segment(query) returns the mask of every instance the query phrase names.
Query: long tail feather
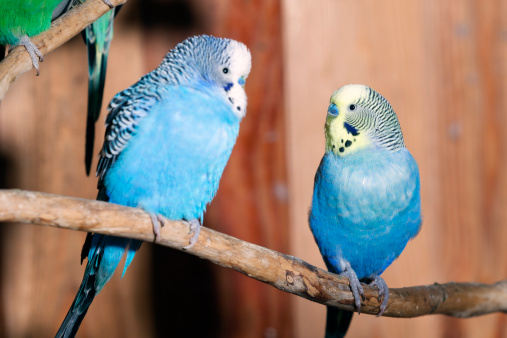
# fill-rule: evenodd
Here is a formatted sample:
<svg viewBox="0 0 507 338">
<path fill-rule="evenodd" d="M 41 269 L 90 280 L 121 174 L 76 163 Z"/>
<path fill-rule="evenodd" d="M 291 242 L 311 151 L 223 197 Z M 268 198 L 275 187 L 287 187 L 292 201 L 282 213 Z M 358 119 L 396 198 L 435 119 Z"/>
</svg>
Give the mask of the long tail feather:
<svg viewBox="0 0 507 338">
<path fill-rule="evenodd" d="M 139 241 L 123 238 L 94 234 L 88 236 L 83 249 L 85 252 L 89 247 L 88 261 L 82 283 L 78 292 L 56 336 L 60 338 L 74 337 L 86 313 L 94 298 L 111 278 L 123 255 L 127 250 L 127 256 L 123 273 L 124 274 L 127 268 L 142 243 Z"/>
<path fill-rule="evenodd" d="M 90 259 L 87 265 L 81 286 L 62 324 L 55 337 L 60 338 L 74 337 L 85 315 L 97 292 L 95 287 L 96 275 L 103 253 L 103 249 L 105 237 L 103 235 L 99 244 L 98 245 L 97 249 Z M 89 242 L 87 236 L 87 240 L 85 243 Z"/>
<path fill-rule="evenodd" d="M 95 124 L 99 117 L 103 99 L 103 93 L 105 82 L 108 56 L 110 44 L 113 36 L 113 22 L 116 9 L 113 9 L 104 15 L 85 29 L 84 36 L 88 52 L 89 76 L 88 105 L 87 112 L 85 154 L 85 162 L 86 174 L 89 175 L 92 161 L 95 135 Z"/>
</svg>

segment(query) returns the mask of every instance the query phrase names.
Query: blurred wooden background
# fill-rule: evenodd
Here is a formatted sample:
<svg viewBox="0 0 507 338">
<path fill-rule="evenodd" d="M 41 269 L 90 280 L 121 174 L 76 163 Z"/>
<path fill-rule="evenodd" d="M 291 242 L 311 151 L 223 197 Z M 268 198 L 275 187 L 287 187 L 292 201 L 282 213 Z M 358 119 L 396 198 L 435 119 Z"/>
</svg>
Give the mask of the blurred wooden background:
<svg viewBox="0 0 507 338">
<path fill-rule="evenodd" d="M 453 281 L 474 281 L 491 283 L 507 277 L 507 121 L 507 0 L 450 2 L 431 0 L 398 1 L 350 0 L 297 1 L 293 0 L 189 0 L 130 0 L 118 16 L 110 56 L 104 102 L 158 65 L 166 51 L 188 36 L 205 33 L 234 38 L 247 43 L 253 55 L 253 68 L 246 86 L 249 102 L 247 116 L 241 125 L 240 136 L 220 185 L 219 193 L 209 208 L 204 225 L 260 245 L 297 256 L 315 265 L 324 266 L 306 221 L 314 174 L 324 150 L 323 126 L 330 93 L 347 82 L 368 84 L 389 99 L 399 117 L 407 146 L 418 161 L 421 173 L 424 222 L 421 233 L 383 275 L 390 288 Z M 81 327 L 77 337 L 323 337 L 325 308 L 183 253 L 145 243 L 122 281 L 118 273 L 96 298 Z M 84 130 L 87 86 L 86 51 L 79 36 L 44 59 L 38 79 L 34 71 L 19 78 L 0 104 L 0 187 L 28 189 L 94 199 L 96 179 L 84 177 Z M 53 337 L 79 286 L 84 268 L 78 264 L 84 233 L 28 225 L 0 224 L 0 337 Z M 364 315 L 354 317 L 349 337 L 507 337 L 507 316 L 496 314 L 467 320 L 434 316 L 412 319 L 377 318 Z M 103 125 L 100 119 L 96 149 L 102 144 Z"/>
</svg>

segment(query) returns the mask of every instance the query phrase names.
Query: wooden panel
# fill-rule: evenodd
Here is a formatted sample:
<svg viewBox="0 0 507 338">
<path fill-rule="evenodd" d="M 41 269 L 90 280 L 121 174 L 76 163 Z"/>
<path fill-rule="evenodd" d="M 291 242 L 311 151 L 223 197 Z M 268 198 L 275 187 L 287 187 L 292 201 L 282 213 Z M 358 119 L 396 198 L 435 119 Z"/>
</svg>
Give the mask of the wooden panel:
<svg viewBox="0 0 507 338">
<path fill-rule="evenodd" d="M 361 83 L 369 85 L 385 96 L 392 104 L 399 117 L 407 146 L 419 163 L 421 175 L 424 222 L 421 232 L 383 276 L 390 287 L 398 287 L 452 281 L 475 281 L 491 283 L 506 278 L 507 272 L 505 241 L 507 220 L 507 179 L 506 98 L 506 13 L 506 1 L 478 2 L 404 1 L 328 1 L 283 1 L 286 76 L 285 80 L 288 133 L 291 241 L 292 253 L 312 263 L 324 266 L 307 224 L 306 213 L 310 205 L 314 172 L 324 151 L 323 127 L 329 96 L 334 90 L 347 83 Z M 348 336 L 431 337 L 495 337 L 507 335 L 507 321 L 505 316 L 496 314 L 468 320 L 434 317 L 405 320 L 355 316 Z M 295 333 L 299 337 L 322 336 L 324 331 L 325 307 L 297 299 L 294 308 Z"/>
<path fill-rule="evenodd" d="M 213 33 L 218 36 L 229 36 L 247 44 L 252 54 L 252 70 L 246 85 L 248 100 L 247 116 L 242 123 L 237 143 L 223 177 L 218 195 L 215 202 L 221 218 L 212 217 L 213 228 L 253 243 L 286 253 L 289 249 L 285 146 L 285 123 L 283 94 L 281 9 L 278 1 L 264 0 L 262 1 L 214 1 L 218 6 Z M 227 329 L 221 332 L 222 337 L 291 337 L 290 296 L 237 273 L 221 269 L 219 277 L 221 281 L 220 299 L 226 303 L 226 307 L 222 311 L 223 326 Z"/>
</svg>

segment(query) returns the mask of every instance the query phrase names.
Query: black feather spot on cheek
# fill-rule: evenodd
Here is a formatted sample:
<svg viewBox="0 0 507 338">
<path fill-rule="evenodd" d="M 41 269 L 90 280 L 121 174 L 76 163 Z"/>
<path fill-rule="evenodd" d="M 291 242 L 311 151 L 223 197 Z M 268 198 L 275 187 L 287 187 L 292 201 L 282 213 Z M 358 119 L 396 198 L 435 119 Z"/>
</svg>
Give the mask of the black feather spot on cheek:
<svg viewBox="0 0 507 338">
<path fill-rule="evenodd" d="M 335 145 L 333 145 L 332 147 L 334 150 L 335 146 Z"/>
<path fill-rule="evenodd" d="M 344 147 L 340 147 L 339 150 L 342 154 L 343 153 L 345 149 Z"/>
<path fill-rule="evenodd" d="M 343 139 L 341 139 L 341 143 L 345 142 L 343 140 Z"/>
<path fill-rule="evenodd" d="M 237 106 L 236 108 L 239 112 L 241 110 L 240 106 Z"/>
<path fill-rule="evenodd" d="M 234 103 L 234 100 L 230 97 L 228 98 L 231 103 Z"/>
<path fill-rule="evenodd" d="M 349 140 L 348 139 L 345 143 L 345 147 L 347 147 L 351 146 L 352 142 Z"/>
</svg>

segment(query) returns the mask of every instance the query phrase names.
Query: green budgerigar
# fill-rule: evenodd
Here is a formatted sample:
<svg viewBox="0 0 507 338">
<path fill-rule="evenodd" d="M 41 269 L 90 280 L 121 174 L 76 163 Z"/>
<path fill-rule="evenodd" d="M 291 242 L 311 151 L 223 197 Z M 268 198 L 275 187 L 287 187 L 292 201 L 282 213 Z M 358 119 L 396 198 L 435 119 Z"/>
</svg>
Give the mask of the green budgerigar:
<svg viewBox="0 0 507 338">
<path fill-rule="evenodd" d="M 30 38 L 43 32 L 49 29 L 51 25 L 51 21 L 57 18 L 69 9 L 74 0 L 0 0 L 0 45 L 5 45 L 16 46 L 21 45 L 25 47 L 30 56 L 33 66 L 39 75 L 39 61 L 43 62 L 43 56 L 39 49 L 33 43 Z M 103 0 L 108 6 L 112 7 L 110 0 Z"/>
<path fill-rule="evenodd" d="M 30 37 L 34 36 L 50 28 L 53 12 L 62 1 L 68 3 L 71 0 L 27 0 L 23 1 L 15 0 L 2 0 L 0 3 L 0 38 L 0 44 L 13 46 L 22 45 L 26 48 L 31 58 L 33 66 L 37 71 L 37 76 L 39 73 L 39 60 L 43 62 L 43 55 L 30 39 Z"/>
</svg>

